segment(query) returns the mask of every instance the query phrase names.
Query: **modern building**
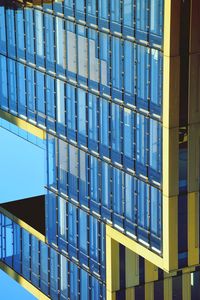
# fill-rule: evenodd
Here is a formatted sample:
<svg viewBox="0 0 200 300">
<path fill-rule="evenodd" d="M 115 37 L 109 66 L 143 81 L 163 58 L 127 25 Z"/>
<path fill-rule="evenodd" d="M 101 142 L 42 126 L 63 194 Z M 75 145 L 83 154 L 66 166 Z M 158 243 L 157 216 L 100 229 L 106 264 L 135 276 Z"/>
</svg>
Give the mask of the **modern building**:
<svg viewBox="0 0 200 300">
<path fill-rule="evenodd" d="M 28 132 L 46 141 L 47 182 L 45 198 L 28 199 L 10 204 L 2 204 L 0 208 L 0 267 L 17 280 L 40 299 L 73 300 L 96 300 L 100 299 L 115 300 L 200 299 L 200 226 L 199 222 L 200 154 L 200 33 L 199 29 L 200 5 L 199 0 L 88 0 L 22 1 L 0 1 L 0 117 Z"/>
</svg>

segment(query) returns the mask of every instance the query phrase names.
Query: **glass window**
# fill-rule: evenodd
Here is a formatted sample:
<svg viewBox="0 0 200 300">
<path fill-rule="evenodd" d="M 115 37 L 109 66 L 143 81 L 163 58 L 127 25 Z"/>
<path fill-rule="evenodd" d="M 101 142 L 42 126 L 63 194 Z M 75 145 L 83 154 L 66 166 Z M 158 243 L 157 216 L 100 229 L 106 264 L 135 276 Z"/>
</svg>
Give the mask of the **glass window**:
<svg viewBox="0 0 200 300">
<path fill-rule="evenodd" d="M 58 255 L 56 251 L 52 249 L 50 249 L 50 294 L 51 298 L 57 300 L 58 298 Z"/>
<path fill-rule="evenodd" d="M 129 27 L 133 27 L 134 20 L 133 17 L 133 11 L 134 7 L 133 0 L 124 0 L 123 3 L 123 19 L 124 25 Z"/>
<path fill-rule="evenodd" d="M 71 263 L 70 266 L 70 299 L 77 300 L 78 300 L 79 296 L 78 295 L 78 268 L 75 264 Z"/>
<path fill-rule="evenodd" d="M 112 37 L 112 83 L 113 87 L 119 90 L 123 89 L 122 88 L 122 43 L 121 39 L 114 37 Z"/>
<path fill-rule="evenodd" d="M 90 216 L 90 248 L 90 258 L 95 261 L 98 262 L 98 230 L 98 220 L 92 216 Z"/>
<path fill-rule="evenodd" d="M 97 102 L 97 98 L 95 95 L 89 94 L 88 95 L 88 105 L 89 113 L 88 128 L 89 144 L 89 148 L 94 150 L 98 151 L 98 115 Z"/>
<path fill-rule="evenodd" d="M 42 118 L 45 118 L 45 107 L 44 88 L 44 74 L 38 71 L 36 71 L 36 94 L 37 108 L 38 116 Z M 39 120 L 40 122 L 40 119 Z"/>
<path fill-rule="evenodd" d="M 58 79 L 56 81 L 56 101 L 57 121 L 60 124 L 65 125 L 65 106 L 64 89 L 64 82 Z"/>
<path fill-rule="evenodd" d="M 45 76 L 46 80 L 46 96 L 47 112 L 47 116 L 52 117 L 54 122 L 55 118 L 55 100 L 54 98 L 55 94 L 54 89 L 55 91 L 54 84 L 54 78 L 53 78 L 50 76 Z"/>
<path fill-rule="evenodd" d="M 47 196 L 46 207 L 47 211 L 46 224 L 47 235 L 48 243 L 51 244 L 57 245 L 57 199 L 55 194 L 53 193 L 48 192 Z"/>
<path fill-rule="evenodd" d="M 98 35 L 97 31 L 92 29 L 88 29 L 88 33 L 89 53 L 88 52 L 89 58 L 89 78 L 90 80 L 95 82 L 99 82 L 99 68 L 98 49 Z"/>
<path fill-rule="evenodd" d="M 60 197 L 58 197 L 58 226 L 59 244 L 59 248 L 64 249 L 65 251 L 67 250 L 65 244 L 66 246 L 67 236 L 67 232 L 66 215 L 66 200 Z"/>
<path fill-rule="evenodd" d="M 80 160 L 79 169 L 79 173 L 80 171 L 79 178 L 80 176 L 79 183 L 79 202 L 84 205 L 88 206 L 88 154 L 82 151 L 79 151 L 79 162 Z"/>
<path fill-rule="evenodd" d="M 60 255 L 60 300 L 67 300 L 68 298 L 68 262 L 66 258 L 62 255 Z"/>
<path fill-rule="evenodd" d="M 75 247 L 77 247 L 77 215 L 77 211 L 76 207 L 69 203 L 68 206 L 68 238 L 69 244 L 70 244 Z"/>
<path fill-rule="evenodd" d="M 100 104 L 100 136 L 101 144 L 108 147 L 109 145 L 109 129 L 110 131 L 109 122 L 109 102 L 107 100 L 101 99 Z"/>
<path fill-rule="evenodd" d="M 113 168 L 113 179 L 112 177 L 113 185 L 113 208 L 114 212 L 120 215 L 121 217 L 123 214 L 123 193 L 122 191 L 123 179 L 122 175 L 123 176 L 121 171 L 115 168 Z"/>
<path fill-rule="evenodd" d="M 132 95 L 134 94 L 134 45 L 133 43 L 128 41 L 124 41 L 124 84 L 125 92 Z M 134 104 L 133 102 L 132 104 Z"/>
<path fill-rule="evenodd" d="M 161 127 L 160 123 L 152 119 L 150 119 L 150 144 L 149 148 L 150 154 L 150 167 L 154 170 L 159 173 L 161 172 Z"/>
<path fill-rule="evenodd" d="M 148 109 L 148 107 L 146 107 L 148 102 L 149 92 L 148 93 L 149 87 L 149 49 L 146 47 L 138 45 L 137 48 L 137 95 L 138 105 L 143 107 L 145 104 L 145 108 Z"/>
<path fill-rule="evenodd" d="M 126 174 L 125 175 L 125 212 L 126 218 L 128 218 L 131 222 L 135 223 L 135 190 L 134 181 L 135 181 L 133 176 Z"/>
<path fill-rule="evenodd" d="M 161 194 L 159 190 L 153 187 L 151 187 L 151 233 L 159 237 L 161 236 Z"/>
<path fill-rule="evenodd" d="M 55 58 L 54 53 L 54 35 L 53 33 L 54 31 L 53 16 L 49 14 L 44 14 L 45 22 L 45 44 L 46 62 L 46 66 L 47 70 L 51 70 L 54 71 L 54 62 Z"/>
<path fill-rule="evenodd" d="M 68 147 L 67 143 L 59 139 L 58 140 L 58 156 L 59 156 L 58 160 L 58 164 L 59 166 L 58 170 L 59 176 L 58 174 L 59 180 L 59 191 L 62 193 L 67 194 L 67 179 L 68 161 Z"/>
<path fill-rule="evenodd" d="M 86 109 L 86 92 L 81 89 L 78 89 L 78 124 L 79 142 L 84 145 L 86 144 Z"/>
<path fill-rule="evenodd" d="M 87 213 L 79 209 L 79 248 L 82 253 L 87 254 L 88 250 L 88 244 L 87 246 L 88 238 L 88 232 L 87 217 Z"/>
<path fill-rule="evenodd" d="M 162 36 L 163 32 L 163 0 L 157 1 L 159 0 L 151 0 L 150 7 L 150 32 L 156 35 Z"/>
<path fill-rule="evenodd" d="M 57 70 L 56 68 L 57 73 L 65 74 L 66 64 L 66 37 L 64 27 L 64 19 L 63 21 L 60 17 L 56 17 L 55 19 L 56 27 L 56 58 Z"/>
<path fill-rule="evenodd" d="M 84 0 L 75 0 L 76 10 L 82 12 L 84 12 Z"/>
<path fill-rule="evenodd" d="M 102 180 L 101 178 L 102 184 L 102 204 L 107 207 L 110 208 L 110 187 L 111 183 L 110 178 L 110 167 L 107 163 L 103 162 L 102 163 Z"/>
<path fill-rule="evenodd" d="M 69 196 L 74 199 L 77 200 L 77 194 L 78 186 L 77 188 L 78 172 L 78 150 L 74 147 L 70 145 L 69 146 L 69 158 L 70 156 L 69 163 Z"/>
<path fill-rule="evenodd" d="M 101 70 L 100 73 L 101 80 L 101 84 L 108 87 L 110 86 L 110 68 L 109 70 L 110 64 L 110 52 L 109 54 L 110 48 L 110 42 L 109 35 L 104 33 L 100 33 L 100 46 L 101 44 L 100 51 L 100 66 Z M 103 89 L 103 92 L 107 92 L 106 90 L 104 91 Z"/>
<path fill-rule="evenodd" d="M 87 0 L 87 13 L 91 15 L 96 16 L 96 0 L 95 1 L 93 0 Z"/>
<path fill-rule="evenodd" d="M 137 156 L 136 155 L 137 162 L 138 162 L 143 165 L 146 165 L 147 161 L 147 118 L 142 115 L 138 114 L 137 115 L 137 122 L 136 126 L 137 138 L 136 146 Z"/>
<path fill-rule="evenodd" d="M 110 2 L 111 8 L 110 7 L 111 11 L 110 13 L 111 15 L 111 21 L 114 22 L 120 23 L 121 12 L 120 1 L 121 0 L 111 0 L 111 4 Z"/>
<path fill-rule="evenodd" d="M 141 181 L 138 181 L 138 225 L 143 228 L 145 229 L 149 229 L 149 188 L 147 184 Z"/>
<path fill-rule="evenodd" d="M 39 286 L 39 245 L 38 240 L 35 236 L 31 236 L 31 280 L 34 285 Z"/>
<path fill-rule="evenodd" d="M 90 196 L 92 201 L 98 202 L 98 159 L 94 157 L 91 154 L 90 159 Z"/>
<path fill-rule="evenodd" d="M 91 300 L 101 299 L 100 298 L 100 284 L 98 280 L 96 278 L 92 277 L 91 278 Z"/>
<path fill-rule="evenodd" d="M 6 57 L 0 55 L 0 93 L 1 103 L 1 107 L 6 108 L 8 108 L 8 98 L 7 81 L 7 76 L 4 75 L 7 74 L 7 62 Z"/>
<path fill-rule="evenodd" d="M 30 280 L 30 238 L 29 234 L 26 230 L 22 229 L 22 273 L 24 277 Z"/>
<path fill-rule="evenodd" d="M 98 8 L 99 12 L 98 12 L 101 19 L 106 19 L 107 21 L 108 17 L 108 3 L 110 3 L 106 0 L 98 0 Z"/>
<path fill-rule="evenodd" d="M 86 37 L 86 29 L 84 26 L 78 25 L 77 28 L 78 47 L 78 72 L 79 76 L 86 78 L 88 78 L 88 40 Z"/>
<path fill-rule="evenodd" d="M 134 114 L 131 110 L 124 108 L 124 155 L 129 158 L 133 160 L 134 156 Z"/>
<path fill-rule="evenodd" d="M 67 123 L 67 134 L 69 139 L 71 139 L 75 140 L 76 138 L 76 117 L 75 108 L 76 104 L 75 99 L 75 88 L 72 86 L 68 84 L 67 85 L 67 105 L 66 103 L 67 109 L 66 115 Z"/>
<path fill-rule="evenodd" d="M 40 287 L 42 291 L 46 294 L 48 294 L 48 246 L 45 244 L 41 242 L 40 243 Z"/>
<path fill-rule="evenodd" d="M 35 35 L 36 53 L 36 62 L 38 66 L 44 66 L 44 44 L 43 27 L 43 14 L 41 11 L 37 10 L 35 10 Z"/>
<path fill-rule="evenodd" d="M 67 68 L 68 72 L 75 74 L 77 73 L 77 51 L 76 40 L 75 25 L 71 22 L 67 21 Z"/>
<path fill-rule="evenodd" d="M 0 53 L 6 54 L 6 34 L 5 17 L 5 11 L 4 7 L 0 7 Z"/>
<path fill-rule="evenodd" d="M 8 74 L 9 92 L 9 102 L 10 110 L 16 112 L 17 110 L 17 104 L 16 85 L 16 68 L 15 61 L 10 59 L 8 59 Z M 5 74 L 4 75 L 5 77 Z"/>
<path fill-rule="evenodd" d="M 13 240 L 14 238 L 13 247 L 13 267 L 16 272 L 21 273 L 21 229 L 19 225 L 15 223 L 13 223 Z"/>
<path fill-rule="evenodd" d="M 16 14 L 15 13 L 16 23 L 16 38 L 17 54 L 18 58 L 22 58 L 23 59 L 25 58 L 25 54 L 24 35 L 24 19 L 23 10 L 18 10 Z"/>
<path fill-rule="evenodd" d="M 6 23 L 7 35 L 8 53 L 9 57 L 15 57 L 15 25 L 14 14 L 14 10 L 8 9 L 6 9 Z"/>
<path fill-rule="evenodd" d="M 136 28 L 138 32 L 138 38 L 144 38 L 144 36 L 142 35 L 140 36 L 141 33 L 145 33 L 147 32 L 148 20 L 148 4 L 149 0 L 136 0 Z"/>
<path fill-rule="evenodd" d="M 163 65 L 163 59 L 162 55 L 158 50 L 152 49 L 151 52 L 151 102 L 156 105 L 161 107 L 162 99 L 162 75 L 163 69 L 162 71 Z"/>
<path fill-rule="evenodd" d="M 121 109 L 119 105 L 113 104 L 112 105 L 112 132 L 111 130 L 112 138 L 112 150 L 117 151 L 115 152 L 121 153 L 121 118 Z"/>
<path fill-rule="evenodd" d="M 34 46 L 34 37 L 33 20 L 33 10 L 27 9 L 28 10 L 24 10 L 25 14 L 25 24 L 26 36 L 25 34 L 26 40 L 26 60 L 33 63 L 35 62 L 34 59 L 34 55 L 35 51 Z"/>
<path fill-rule="evenodd" d="M 88 290 L 89 284 L 89 276 L 87 272 L 83 270 L 81 270 L 80 273 L 80 300 L 88 300 L 89 298 L 88 293 L 89 295 L 89 288 Z"/>
<path fill-rule="evenodd" d="M 26 79 L 27 97 L 27 101 L 28 113 L 28 117 L 34 119 L 35 113 L 36 113 L 35 108 L 35 70 L 31 68 L 27 67 L 26 70 Z"/>
</svg>

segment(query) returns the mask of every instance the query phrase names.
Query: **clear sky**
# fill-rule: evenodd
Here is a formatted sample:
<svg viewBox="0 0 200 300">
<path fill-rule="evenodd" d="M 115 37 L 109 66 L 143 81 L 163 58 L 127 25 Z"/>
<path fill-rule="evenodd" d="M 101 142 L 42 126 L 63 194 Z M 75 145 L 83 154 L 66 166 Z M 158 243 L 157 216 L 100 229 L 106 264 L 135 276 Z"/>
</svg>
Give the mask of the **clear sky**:
<svg viewBox="0 0 200 300">
<path fill-rule="evenodd" d="M 45 177 L 44 167 L 45 167 L 45 156 L 44 150 L 30 143 L 10 132 L 4 129 L 0 128 L 0 203 L 8 201 L 16 200 L 42 194 L 44 193 Z M 0 271 L 0 300 L 33 300 L 37 299 L 24 289 L 16 282 L 4 273 L 5 272 Z"/>
</svg>

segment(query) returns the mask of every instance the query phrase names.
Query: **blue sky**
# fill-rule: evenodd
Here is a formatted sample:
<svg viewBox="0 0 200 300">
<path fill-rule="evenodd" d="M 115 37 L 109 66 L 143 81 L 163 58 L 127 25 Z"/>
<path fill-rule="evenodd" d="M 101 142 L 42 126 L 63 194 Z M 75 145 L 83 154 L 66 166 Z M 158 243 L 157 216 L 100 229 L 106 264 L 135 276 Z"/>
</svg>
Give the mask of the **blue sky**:
<svg viewBox="0 0 200 300">
<path fill-rule="evenodd" d="M 21 199 L 42 194 L 44 193 L 45 177 L 44 169 L 45 165 L 45 156 L 44 150 L 30 143 L 10 132 L 4 129 L 0 128 L 0 199 L 0 203 Z M 5 300 L 32 300 L 37 299 L 28 292 L 6 274 L 0 270 L 0 299 Z"/>
</svg>

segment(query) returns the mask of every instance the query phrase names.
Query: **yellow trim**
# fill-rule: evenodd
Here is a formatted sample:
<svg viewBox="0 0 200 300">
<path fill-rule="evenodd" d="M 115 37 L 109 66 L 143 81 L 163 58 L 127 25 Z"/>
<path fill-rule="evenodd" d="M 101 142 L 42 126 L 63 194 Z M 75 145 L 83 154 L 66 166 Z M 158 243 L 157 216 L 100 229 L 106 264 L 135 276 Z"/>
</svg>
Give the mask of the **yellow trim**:
<svg viewBox="0 0 200 300">
<path fill-rule="evenodd" d="M 154 282 L 150 282 L 152 283 L 146 283 L 145 286 L 145 300 L 154 300 Z"/>
<path fill-rule="evenodd" d="M 11 114 L 0 109 L 0 118 L 4 119 L 9 122 L 28 132 L 39 138 L 44 140 L 46 137 L 46 132 L 38 127 L 31 124 L 27 121 L 21 119 L 15 116 L 11 115 Z"/>
<path fill-rule="evenodd" d="M 48 297 L 35 287 L 25 279 L 8 266 L 1 261 L 0 262 L 0 269 L 4 271 L 6 273 L 16 281 L 23 287 L 37 298 L 37 299 L 42 300 L 49 300 L 50 298 Z"/>
<path fill-rule="evenodd" d="M 186 273 L 188 274 L 183 274 L 182 277 L 182 300 L 191 300 L 191 274 L 189 273 L 190 274 Z"/>
<path fill-rule="evenodd" d="M 110 291 L 111 293 L 120 289 L 120 275 L 119 256 L 119 243 L 108 236 L 106 238 L 106 275 L 107 283 L 106 287 L 108 292 Z"/>
<path fill-rule="evenodd" d="M 28 232 L 36 237 L 36 238 L 45 243 L 45 236 L 26 223 L 12 214 L 6 210 L 4 208 L 0 207 L 0 213 L 1 213 L 10 219 L 21 227 L 28 231 Z"/>
<path fill-rule="evenodd" d="M 146 260 L 145 261 L 145 283 L 153 282 L 154 281 L 158 280 L 158 267 L 157 267 L 150 262 Z"/>
<path fill-rule="evenodd" d="M 130 288 L 126 289 L 126 300 L 135 300 L 135 289 L 133 288 Z"/>
<path fill-rule="evenodd" d="M 190 266 L 194 265 L 199 264 L 199 194 L 198 192 L 194 192 L 192 193 L 188 193 L 188 265 Z"/>
<path fill-rule="evenodd" d="M 126 265 L 125 267 L 126 277 L 125 275 L 126 281 L 126 288 L 133 287 L 139 284 L 139 256 L 129 249 L 127 248 L 125 248 L 125 256 L 126 254 L 125 261 Z"/>
<path fill-rule="evenodd" d="M 174 299 L 172 297 L 172 277 L 170 278 L 165 278 L 164 281 L 164 300 L 170 300 Z"/>
</svg>

